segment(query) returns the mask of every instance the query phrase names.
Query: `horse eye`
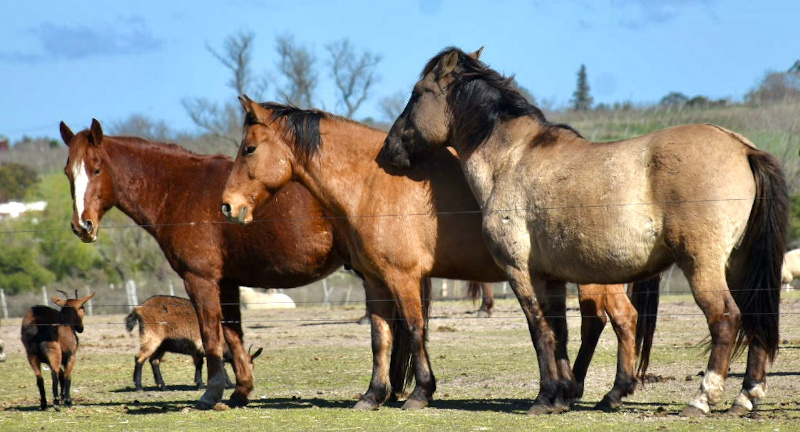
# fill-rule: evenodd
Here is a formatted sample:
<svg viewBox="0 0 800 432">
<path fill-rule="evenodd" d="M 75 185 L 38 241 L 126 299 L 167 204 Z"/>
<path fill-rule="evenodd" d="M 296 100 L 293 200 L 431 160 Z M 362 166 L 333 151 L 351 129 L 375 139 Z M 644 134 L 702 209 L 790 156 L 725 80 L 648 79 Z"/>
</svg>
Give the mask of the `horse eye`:
<svg viewBox="0 0 800 432">
<path fill-rule="evenodd" d="M 101 171 L 99 168 L 94 171 L 94 175 L 99 175 Z"/>
<path fill-rule="evenodd" d="M 246 146 L 244 150 L 244 155 L 249 155 L 253 153 L 256 149 L 256 147 L 254 146 Z"/>
</svg>

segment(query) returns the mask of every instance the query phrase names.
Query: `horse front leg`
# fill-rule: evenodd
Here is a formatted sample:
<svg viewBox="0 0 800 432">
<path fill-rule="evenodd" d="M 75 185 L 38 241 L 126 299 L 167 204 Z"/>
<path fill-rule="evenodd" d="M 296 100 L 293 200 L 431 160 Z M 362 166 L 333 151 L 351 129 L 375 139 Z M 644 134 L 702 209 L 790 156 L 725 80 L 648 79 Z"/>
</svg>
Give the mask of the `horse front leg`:
<svg viewBox="0 0 800 432">
<path fill-rule="evenodd" d="M 395 308 L 394 301 L 385 285 L 382 282 L 369 278 L 365 280 L 366 306 L 370 318 L 371 334 L 371 345 L 373 357 L 373 366 L 372 377 L 367 392 L 363 394 L 353 408 L 357 410 L 375 410 L 388 400 L 392 391 L 390 380 L 390 354 L 393 342 L 392 323 L 395 318 Z"/>
<path fill-rule="evenodd" d="M 427 321 L 431 295 L 430 278 L 398 281 L 398 285 L 393 285 L 395 289 L 394 293 L 400 312 L 400 320 L 396 320 L 393 326 L 398 329 L 392 333 L 401 335 L 405 337 L 395 337 L 394 344 L 404 344 L 393 352 L 410 352 L 415 380 L 415 387 L 404 403 L 401 409 L 420 409 L 426 407 L 430 402 L 436 389 L 436 382 L 426 348 Z M 393 359 L 393 363 L 407 363 L 407 358 Z M 406 325 L 402 330 L 396 327 Z"/>
<path fill-rule="evenodd" d="M 219 286 L 215 283 L 192 275 L 186 275 L 184 279 L 185 288 L 195 308 L 199 323 L 201 336 L 205 350 L 208 376 L 206 390 L 196 404 L 196 409 L 209 410 L 222 400 L 223 392 L 225 385 L 225 380 L 223 372 L 223 343 Z"/>
<path fill-rule="evenodd" d="M 558 281 L 548 281 L 544 295 L 545 300 L 543 309 L 549 325 L 553 332 L 555 344 L 555 357 L 558 374 L 558 394 L 560 399 L 559 404 L 562 400 L 567 406 L 576 398 L 577 390 L 576 380 L 572 372 L 571 364 L 569 360 L 567 347 L 568 343 L 568 328 L 566 318 L 566 282 Z M 538 298 L 542 298 L 542 294 L 537 294 Z"/>
<path fill-rule="evenodd" d="M 248 404 L 250 395 L 254 388 L 254 380 L 249 356 L 243 342 L 243 331 L 241 323 L 241 310 L 239 302 L 239 286 L 225 283 L 220 285 L 220 296 L 222 304 L 223 321 L 222 321 L 224 336 L 231 354 L 231 361 L 236 380 L 235 389 L 230 398 L 229 403 L 232 407 L 242 407 Z M 226 383 L 228 382 L 227 375 L 224 375 Z"/>
<path fill-rule="evenodd" d="M 555 337 L 540 302 L 540 298 L 545 298 L 546 284 L 544 280 L 531 281 L 530 275 L 526 269 L 521 270 L 514 267 L 506 267 L 506 273 L 509 283 L 519 302 L 527 321 L 533 345 L 537 354 L 540 376 L 540 387 L 539 392 L 528 414 L 535 415 L 564 412 L 570 410 L 559 391 L 559 370 L 556 359 L 556 348 Z M 536 290 L 541 295 L 534 295 L 534 282 L 540 287 Z"/>
</svg>

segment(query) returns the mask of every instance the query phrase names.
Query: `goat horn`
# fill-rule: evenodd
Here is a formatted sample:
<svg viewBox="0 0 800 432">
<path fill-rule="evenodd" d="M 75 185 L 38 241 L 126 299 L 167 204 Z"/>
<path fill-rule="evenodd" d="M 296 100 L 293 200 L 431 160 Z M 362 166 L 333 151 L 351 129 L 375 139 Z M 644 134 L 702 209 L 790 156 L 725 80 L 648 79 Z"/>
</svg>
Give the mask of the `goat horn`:
<svg viewBox="0 0 800 432">
<path fill-rule="evenodd" d="M 64 295 L 65 299 L 69 299 L 68 293 L 62 290 L 55 290 L 57 291 Z"/>
<path fill-rule="evenodd" d="M 76 288 L 75 293 L 75 299 L 78 299 L 78 291 Z"/>
</svg>

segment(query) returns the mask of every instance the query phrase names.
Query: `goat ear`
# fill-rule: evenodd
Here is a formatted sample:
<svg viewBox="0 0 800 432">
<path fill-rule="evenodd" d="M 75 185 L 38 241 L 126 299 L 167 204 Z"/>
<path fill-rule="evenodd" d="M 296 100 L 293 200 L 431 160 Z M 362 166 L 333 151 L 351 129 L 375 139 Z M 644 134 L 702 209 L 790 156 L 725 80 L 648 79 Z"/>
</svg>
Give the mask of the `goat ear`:
<svg viewBox="0 0 800 432">
<path fill-rule="evenodd" d="M 91 293 L 85 297 L 81 298 L 79 301 L 79 307 L 82 306 L 92 298 L 95 294 L 95 292 L 93 292 Z"/>
<path fill-rule="evenodd" d="M 66 304 L 66 300 L 64 300 L 54 296 L 52 296 L 51 299 L 55 304 L 62 307 Z"/>
<path fill-rule="evenodd" d="M 69 147 L 71 142 L 74 137 L 74 134 L 71 129 L 67 126 L 65 122 L 61 121 L 59 126 L 62 139 L 67 146 Z"/>
<path fill-rule="evenodd" d="M 256 358 L 260 356 L 262 354 L 263 350 L 263 348 L 259 348 L 257 351 L 250 356 L 251 358 L 251 362 Z"/>
</svg>

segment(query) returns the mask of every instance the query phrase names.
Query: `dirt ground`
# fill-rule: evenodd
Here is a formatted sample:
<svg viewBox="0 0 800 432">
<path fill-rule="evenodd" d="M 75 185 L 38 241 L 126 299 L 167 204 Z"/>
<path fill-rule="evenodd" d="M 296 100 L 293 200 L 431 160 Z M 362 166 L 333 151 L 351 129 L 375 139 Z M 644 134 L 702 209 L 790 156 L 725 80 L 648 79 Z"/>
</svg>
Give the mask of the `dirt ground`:
<svg viewBox="0 0 800 432">
<path fill-rule="evenodd" d="M 530 400 L 535 396 L 536 362 L 524 319 L 514 299 L 498 300 L 492 318 L 478 318 L 474 311 L 478 306 L 466 301 L 434 302 L 429 328 L 429 348 L 434 369 L 439 379 L 439 399 L 475 392 L 488 399 L 503 396 L 520 381 L 519 365 L 503 354 L 519 353 L 525 357 L 523 370 Z M 707 338 L 708 332 L 702 313 L 689 296 L 662 298 L 648 383 L 625 402 L 626 406 L 641 407 L 642 415 L 652 417 L 663 415 L 659 406 L 685 404 L 698 388 L 707 358 L 700 344 Z M 334 352 L 343 348 L 357 351 L 365 361 L 357 360 L 366 373 L 369 369 L 369 326 L 354 323 L 363 314 L 363 307 L 325 307 L 267 311 L 243 311 L 246 344 L 264 348 L 268 354 L 256 370 L 260 373 L 280 360 L 281 353 Z M 767 403 L 770 415 L 800 417 L 800 353 L 800 295 L 790 293 L 784 296 L 781 309 L 781 347 L 777 360 L 769 369 Z M 124 314 L 86 317 L 86 330 L 81 336 L 81 356 L 127 353 L 132 357 L 138 349 L 138 333 L 126 334 L 124 327 Z M 585 399 L 597 401 L 613 382 L 616 354 L 616 341 L 611 327 L 607 326 L 588 377 Z M 0 327 L 0 335 L 9 358 L 25 355 L 19 337 L 20 319 L 6 319 Z M 727 408 L 739 390 L 744 369 L 744 356 L 732 362 L 722 409 Z M 580 340 L 580 320 L 575 299 L 570 299 L 569 315 L 571 360 L 575 356 Z M 286 358 L 289 368 L 306 368 L 305 363 Z M 313 369 L 313 360 L 322 361 L 311 353 Z"/>
</svg>

